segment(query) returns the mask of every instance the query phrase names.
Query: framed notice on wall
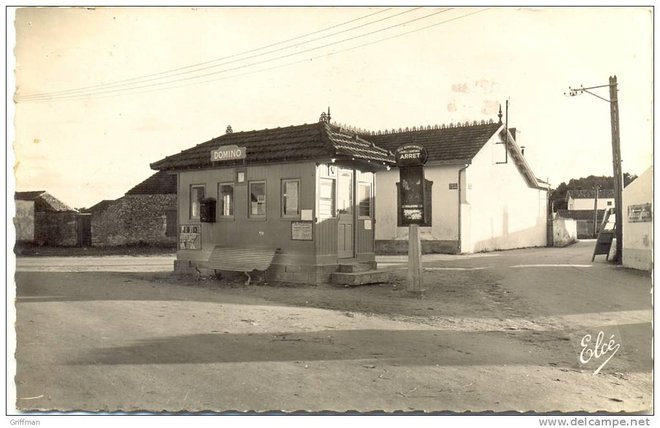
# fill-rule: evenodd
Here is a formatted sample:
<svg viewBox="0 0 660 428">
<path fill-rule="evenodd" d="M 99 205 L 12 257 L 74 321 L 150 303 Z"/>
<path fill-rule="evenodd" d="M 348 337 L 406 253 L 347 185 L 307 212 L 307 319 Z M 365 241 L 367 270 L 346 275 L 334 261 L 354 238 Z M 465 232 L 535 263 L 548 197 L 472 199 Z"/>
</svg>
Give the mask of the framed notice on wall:
<svg viewBox="0 0 660 428">
<path fill-rule="evenodd" d="M 313 240 L 313 221 L 295 221 L 291 223 L 291 240 L 309 241 Z"/>
</svg>

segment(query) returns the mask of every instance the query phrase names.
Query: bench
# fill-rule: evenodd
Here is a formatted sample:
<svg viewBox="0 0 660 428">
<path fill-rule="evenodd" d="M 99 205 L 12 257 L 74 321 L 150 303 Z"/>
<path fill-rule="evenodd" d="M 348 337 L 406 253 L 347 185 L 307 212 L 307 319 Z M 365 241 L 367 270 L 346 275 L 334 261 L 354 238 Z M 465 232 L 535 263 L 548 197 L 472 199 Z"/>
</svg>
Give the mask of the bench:
<svg viewBox="0 0 660 428">
<path fill-rule="evenodd" d="M 279 249 L 261 248 L 257 249 L 251 248 L 222 247 L 216 246 L 212 251 L 207 261 L 195 262 L 195 268 L 201 277 L 198 267 L 212 269 L 215 271 L 226 271 L 243 272 L 247 276 L 246 285 L 249 285 L 251 280 L 250 272 L 255 271 L 266 271 L 270 266 L 276 254 Z"/>
</svg>

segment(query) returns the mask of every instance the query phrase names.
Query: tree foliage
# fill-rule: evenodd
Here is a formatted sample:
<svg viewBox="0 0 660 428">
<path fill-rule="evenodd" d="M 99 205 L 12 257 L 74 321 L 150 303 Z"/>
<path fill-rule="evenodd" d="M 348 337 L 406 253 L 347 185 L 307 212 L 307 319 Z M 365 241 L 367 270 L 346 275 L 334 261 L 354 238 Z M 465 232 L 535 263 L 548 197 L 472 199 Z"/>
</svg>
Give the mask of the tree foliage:
<svg viewBox="0 0 660 428">
<path fill-rule="evenodd" d="M 567 183 L 563 182 L 555 189 L 551 193 L 550 200 L 555 212 L 558 209 L 566 209 L 567 206 L 566 195 L 569 190 L 589 190 L 594 189 L 596 185 L 601 189 L 614 189 L 614 181 L 612 176 L 597 176 L 592 175 L 576 179 L 572 179 Z M 631 183 L 638 176 L 633 174 L 623 173 L 624 187 Z"/>
</svg>

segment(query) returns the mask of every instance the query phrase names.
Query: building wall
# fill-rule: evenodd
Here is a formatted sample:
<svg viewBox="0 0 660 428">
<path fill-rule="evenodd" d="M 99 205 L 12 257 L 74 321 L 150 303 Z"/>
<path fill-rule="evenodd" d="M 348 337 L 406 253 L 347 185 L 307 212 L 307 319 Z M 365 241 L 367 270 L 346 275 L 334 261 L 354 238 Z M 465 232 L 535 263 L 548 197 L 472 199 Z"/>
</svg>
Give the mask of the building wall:
<svg viewBox="0 0 660 428">
<path fill-rule="evenodd" d="M 567 219 L 558 217 L 558 218 L 553 219 L 553 247 L 564 247 L 577 241 L 577 221 L 573 219 Z"/>
<path fill-rule="evenodd" d="M 176 195 L 157 195 L 127 195 L 109 204 L 105 210 L 92 213 L 91 228 L 93 246 L 111 246 L 136 244 L 159 245 L 175 245 L 177 236 L 167 236 L 167 219 L 166 210 L 176 208 Z"/>
<path fill-rule="evenodd" d="M 263 166 L 251 166 L 246 168 L 246 179 L 244 183 L 235 182 L 236 168 L 226 168 L 186 171 L 179 173 L 178 184 L 178 208 L 179 226 L 194 225 L 200 228 L 200 244 L 198 249 L 178 249 L 176 270 L 184 270 L 189 261 L 207 261 L 215 246 L 248 248 L 252 247 L 279 249 L 279 254 L 274 262 L 282 267 L 283 273 L 286 265 L 307 266 L 318 264 L 314 241 L 291 240 L 292 221 L 300 220 L 281 216 L 281 185 L 283 179 L 300 179 L 300 210 L 314 210 L 313 216 L 315 217 L 316 193 L 316 166 L 313 162 L 291 164 L 279 164 Z M 192 219 L 190 213 L 190 197 L 192 185 L 205 185 L 205 197 L 212 197 L 218 200 L 218 183 L 234 183 L 234 218 L 221 218 L 219 215 L 220 207 L 218 203 L 215 223 L 203 223 L 196 219 Z M 264 219 L 248 217 L 249 207 L 248 182 L 266 180 L 266 215 Z M 308 280 L 308 272 L 291 272 L 289 280 Z"/>
<path fill-rule="evenodd" d="M 194 249 L 178 248 L 175 269 L 180 272 L 191 271 L 193 265 L 208 260 L 214 247 L 267 248 L 278 250 L 266 277 L 274 280 L 308 283 L 320 283 L 329 281 L 330 274 L 336 270 L 339 261 L 337 251 L 338 229 L 338 217 L 318 218 L 319 207 L 317 198 L 320 170 L 324 166 L 311 162 L 275 164 L 238 168 L 247 172 L 244 184 L 236 181 L 237 168 L 222 168 L 179 172 L 178 181 L 178 202 L 179 232 L 184 227 L 196 228 L 199 232 L 199 245 Z M 224 218 L 220 216 L 220 202 L 217 203 L 216 222 L 210 223 L 191 218 L 190 207 L 191 190 L 193 185 L 204 185 L 206 197 L 211 197 L 219 201 L 218 188 L 219 183 L 234 183 L 234 217 Z M 301 216 L 287 217 L 282 214 L 282 181 L 286 179 L 299 179 L 299 209 L 312 212 L 312 240 L 292 239 L 292 223 L 302 221 Z M 354 227 L 356 238 L 354 245 L 356 260 L 373 261 L 373 221 L 369 227 L 367 219 L 356 215 Z M 253 218 L 249 217 L 249 185 L 250 181 L 266 181 L 266 218 Z M 359 182 L 369 182 L 373 180 L 370 173 L 356 174 L 355 179 Z"/>
<path fill-rule="evenodd" d="M 652 190 L 653 172 L 653 166 L 642 174 L 625 188 L 623 192 L 623 265 L 632 268 L 651 271 L 652 266 L 653 234 L 652 221 L 632 222 L 630 212 L 631 206 L 636 206 L 648 204 L 652 204 L 653 196 Z M 655 208 L 651 205 L 651 211 Z"/>
<path fill-rule="evenodd" d="M 461 186 L 465 198 L 462 202 L 461 213 L 462 232 L 461 237 L 461 251 L 466 253 L 540 246 L 545 246 L 547 242 L 547 191 L 530 187 L 510 155 L 506 164 L 497 164 L 505 161 L 504 145 L 498 143 L 500 137 L 494 136 L 473 159 L 472 163 L 465 171 L 465 184 Z"/>
<path fill-rule="evenodd" d="M 593 210 L 594 206 L 594 199 L 577 199 L 569 198 L 567 205 L 567 209 L 572 210 Z M 599 198 L 597 204 L 597 209 L 605 209 L 609 208 L 614 207 L 614 198 L 610 198 L 606 199 L 602 198 Z"/>
<path fill-rule="evenodd" d="M 15 200 L 16 210 L 16 214 L 14 218 L 14 223 L 16 231 L 16 242 L 33 242 L 35 235 L 35 216 L 34 201 Z"/>
<path fill-rule="evenodd" d="M 424 170 L 426 179 L 433 182 L 432 191 L 432 227 L 420 227 L 420 238 L 422 242 L 422 252 L 427 253 L 456 253 L 458 249 L 458 190 L 450 187 L 450 183 L 458 183 L 458 171 L 460 167 L 455 165 L 447 166 L 435 166 L 427 163 Z M 407 254 L 408 236 L 408 227 L 397 227 L 397 191 L 396 184 L 399 180 L 399 168 L 394 168 L 389 171 L 380 171 L 375 174 L 378 196 L 376 200 L 376 220 L 375 225 L 376 253 L 381 254 Z"/>
<path fill-rule="evenodd" d="M 59 212 L 39 212 L 35 213 L 34 243 L 43 246 L 78 246 L 78 228 L 77 223 L 78 213 L 70 211 L 61 211 Z"/>
</svg>

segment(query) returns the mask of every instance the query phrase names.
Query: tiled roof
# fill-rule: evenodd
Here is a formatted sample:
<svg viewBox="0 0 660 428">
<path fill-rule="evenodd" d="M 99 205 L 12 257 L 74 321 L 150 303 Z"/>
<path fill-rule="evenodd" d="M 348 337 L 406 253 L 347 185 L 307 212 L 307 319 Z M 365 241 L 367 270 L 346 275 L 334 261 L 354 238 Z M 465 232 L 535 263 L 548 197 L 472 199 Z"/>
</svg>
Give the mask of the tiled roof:
<svg viewBox="0 0 660 428">
<path fill-rule="evenodd" d="M 577 190 L 568 190 L 565 198 L 582 199 L 594 199 L 596 195 L 595 189 L 581 189 Z M 598 193 L 599 199 L 614 199 L 614 189 L 600 189 Z"/>
<path fill-rule="evenodd" d="M 593 220 L 594 216 L 594 210 L 575 210 L 559 209 L 557 211 L 557 215 L 563 218 L 579 220 Z M 602 221 L 605 210 L 601 209 L 602 210 L 597 210 L 597 218 L 599 222 Z"/>
<path fill-rule="evenodd" d="M 128 191 L 125 195 L 141 195 L 164 194 L 177 194 L 177 179 L 176 175 L 163 171 L 159 171 L 151 176 Z"/>
<path fill-rule="evenodd" d="M 502 127 L 502 123 L 488 123 L 484 124 L 478 124 L 429 129 L 379 134 L 373 134 L 363 137 L 388 150 L 393 151 L 402 144 L 411 143 L 422 144 L 428 151 L 428 162 L 439 161 L 455 161 L 459 162 L 471 160 L 494 134 Z"/>
<path fill-rule="evenodd" d="M 193 168 L 210 168 L 215 166 L 211 159 L 211 152 L 220 146 L 233 145 L 246 148 L 246 163 L 290 162 L 325 158 L 352 159 L 368 161 L 378 164 L 394 165 L 394 158 L 392 154 L 359 137 L 355 134 L 328 123 L 320 122 L 318 123 L 255 131 L 229 133 L 213 139 L 151 164 L 151 169 L 164 170 L 171 170 Z M 243 160 L 223 161 L 222 166 L 242 164 Z"/>
<path fill-rule="evenodd" d="M 72 211 L 76 211 L 45 191 L 29 191 L 25 192 L 15 192 L 15 200 L 35 201 L 34 207 L 36 212 L 51 212 Z"/>
</svg>

